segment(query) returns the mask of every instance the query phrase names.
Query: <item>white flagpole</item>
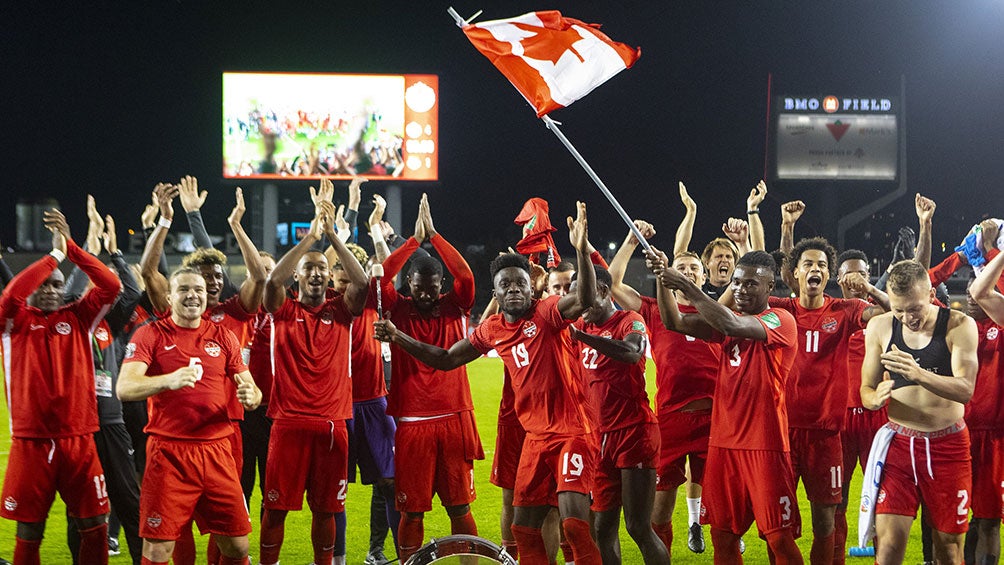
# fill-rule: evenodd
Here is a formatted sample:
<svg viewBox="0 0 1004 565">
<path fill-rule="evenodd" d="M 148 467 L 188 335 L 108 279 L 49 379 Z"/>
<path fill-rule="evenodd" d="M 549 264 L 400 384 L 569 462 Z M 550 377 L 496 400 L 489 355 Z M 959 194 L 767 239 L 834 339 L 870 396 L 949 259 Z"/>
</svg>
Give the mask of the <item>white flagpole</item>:
<svg viewBox="0 0 1004 565">
<path fill-rule="evenodd" d="M 630 230 L 646 251 L 651 251 L 651 247 L 635 225 L 630 217 L 588 163 L 560 130 L 557 123 L 547 115 L 543 115 L 542 119 L 548 129 L 552 131 L 569 151 L 586 172 L 615 209 L 628 226 Z"/>
</svg>

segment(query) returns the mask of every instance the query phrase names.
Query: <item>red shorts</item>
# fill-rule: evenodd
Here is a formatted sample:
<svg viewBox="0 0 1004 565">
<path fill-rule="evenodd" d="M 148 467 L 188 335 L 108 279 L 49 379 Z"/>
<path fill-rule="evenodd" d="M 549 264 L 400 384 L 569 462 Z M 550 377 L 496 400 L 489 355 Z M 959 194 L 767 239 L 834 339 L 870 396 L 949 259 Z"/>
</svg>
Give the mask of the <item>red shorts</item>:
<svg viewBox="0 0 1004 565">
<path fill-rule="evenodd" d="M 234 430 L 233 434 L 229 436 L 230 442 L 238 476 L 241 476 L 243 467 L 243 434 L 241 430 L 241 420 L 231 420 L 231 424 Z"/>
<path fill-rule="evenodd" d="M 755 519 L 762 536 L 789 529 L 796 539 L 801 536 L 801 523 L 788 452 L 757 450 L 736 450 L 710 446 L 708 452 L 708 457 L 703 486 L 701 517 L 703 523 L 740 535 L 746 532 Z"/>
<path fill-rule="evenodd" d="M 265 509 L 293 511 L 302 509 L 305 491 L 310 510 L 323 513 L 343 512 L 347 489 L 348 459 L 348 433 L 344 420 L 330 421 L 302 421 L 276 420 L 272 427 L 266 464 L 264 505 Z"/>
<path fill-rule="evenodd" d="M 590 442 L 585 435 L 556 435 L 541 437 L 527 436 L 518 469 L 514 491 L 513 506 L 527 507 L 548 505 L 558 506 L 558 492 L 574 492 L 589 495 L 593 485 L 593 475 L 595 471 L 595 454 Z"/>
<path fill-rule="evenodd" d="M 233 537 L 247 535 L 251 530 L 251 524 L 233 457 L 230 438 L 207 441 L 174 441 L 150 435 L 147 445 L 147 463 L 140 491 L 140 534 L 143 538 L 155 540 L 175 540 L 194 516 L 201 532 Z"/>
<path fill-rule="evenodd" d="M 619 509 L 622 504 L 622 469 L 655 469 L 658 460 L 660 435 L 657 423 L 634 426 L 604 433 L 597 468 L 594 476 L 592 493 L 593 497 L 592 510 L 598 512 Z"/>
<path fill-rule="evenodd" d="M 865 469 L 875 434 L 888 420 L 886 407 L 874 412 L 862 407 L 854 407 L 847 410 L 844 428 L 841 432 L 841 441 L 843 453 L 843 480 L 845 484 L 849 483 L 856 466 L 860 464 L 861 468 Z"/>
<path fill-rule="evenodd" d="M 971 506 L 974 518 L 991 519 L 1004 519 L 1004 430 L 970 430 L 973 477 Z"/>
<path fill-rule="evenodd" d="M 515 485 L 516 473 L 519 463 L 523 443 L 526 433 L 521 425 L 512 425 L 498 424 L 496 442 L 490 482 L 500 488 L 512 490 Z"/>
<path fill-rule="evenodd" d="M 843 456 L 839 431 L 793 428 L 789 428 L 790 457 L 792 466 L 794 486 L 801 477 L 809 501 L 824 505 L 835 505 L 841 503 L 843 481 L 842 462 Z"/>
<path fill-rule="evenodd" d="M 661 444 L 659 462 L 657 468 L 657 491 L 674 490 L 686 482 L 686 461 L 689 456 L 692 483 L 702 484 L 706 463 L 710 431 L 711 409 L 707 410 L 682 412 L 678 411 L 665 413 L 658 415 Z"/>
<path fill-rule="evenodd" d="M 110 512 L 103 471 L 98 457 L 92 433 L 68 438 L 48 439 L 29 439 L 13 438 L 9 455 L 2 493 L 3 503 L 0 516 L 12 520 L 29 523 L 45 522 L 57 491 L 65 502 L 69 515 L 79 518 L 90 518 Z"/>
<path fill-rule="evenodd" d="M 433 419 L 410 422 L 399 421 L 395 439 L 395 468 L 398 472 L 395 478 L 396 506 L 400 512 L 429 512 L 432 508 L 432 497 L 438 493 L 441 504 L 446 507 L 468 504 L 476 499 L 473 464 L 474 459 L 483 459 L 484 455 L 471 412 L 468 411 Z"/>
<path fill-rule="evenodd" d="M 922 500 L 931 526 L 944 533 L 961 534 L 967 532 L 972 476 L 969 431 L 962 420 L 945 430 L 929 433 L 917 432 L 891 422 L 887 425 L 898 431 L 892 439 L 884 465 L 876 507 L 876 514 L 894 514 L 914 517 Z"/>
</svg>

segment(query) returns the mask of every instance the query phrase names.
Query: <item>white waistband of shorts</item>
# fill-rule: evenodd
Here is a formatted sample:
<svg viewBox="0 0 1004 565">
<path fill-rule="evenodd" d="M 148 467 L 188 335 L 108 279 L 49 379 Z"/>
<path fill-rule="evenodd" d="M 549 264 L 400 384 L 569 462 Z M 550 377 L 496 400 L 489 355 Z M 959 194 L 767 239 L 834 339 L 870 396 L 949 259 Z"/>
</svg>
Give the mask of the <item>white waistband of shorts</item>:
<svg viewBox="0 0 1004 565">
<path fill-rule="evenodd" d="M 449 417 L 454 415 L 456 413 L 449 413 L 445 414 L 423 417 L 415 416 L 407 417 L 409 416 L 401 417 L 397 420 L 400 422 L 415 422 L 431 420 L 439 419 Z"/>
</svg>

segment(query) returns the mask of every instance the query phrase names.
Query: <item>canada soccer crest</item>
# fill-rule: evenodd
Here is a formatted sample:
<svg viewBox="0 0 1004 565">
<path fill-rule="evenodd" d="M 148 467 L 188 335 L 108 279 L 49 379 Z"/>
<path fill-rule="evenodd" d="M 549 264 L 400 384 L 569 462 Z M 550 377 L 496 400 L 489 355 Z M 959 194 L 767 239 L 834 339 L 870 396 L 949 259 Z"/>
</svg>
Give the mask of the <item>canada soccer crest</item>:
<svg viewBox="0 0 1004 565">
<path fill-rule="evenodd" d="M 214 357 L 218 357 L 221 353 L 221 346 L 213 341 L 207 341 L 204 347 L 204 349 L 209 356 Z"/>
<path fill-rule="evenodd" d="M 828 317 L 822 321 L 821 328 L 824 332 L 832 334 L 836 332 L 839 326 L 839 324 L 837 320 L 831 317 Z"/>
<path fill-rule="evenodd" d="M 9 512 L 14 512 L 18 506 L 18 502 L 13 497 L 9 496 L 3 500 L 4 509 Z"/>
<path fill-rule="evenodd" d="M 69 335 L 71 332 L 71 327 L 69 323 L 64 322 L 60 322 L 55 324 L 54 328 L 56 332 L 62 335 Z"/>
<path fill-rule="evenodd" d="M 996 340 L 999 334 L 999 331 L 997 327 L 989 327 L 986 332 L 986 339 L 990 341 Z"/>
<path fill-rule="evenodd" d="M 158 528 L 162 523 L 162 518 L 158 513 L 153 513 L 147 518 L 146 522 L 149 527 L 154 528 Z"/>
<path fill-rule="evenodd" d="M 210 320 L 215 323 L 220 323 L 224 320 L 225 316 L 224 312 L 220 311 L 215 311 L 210 315 Z"/>
<path fill-rule="evenodd" d="M 272 489 L 268 491 L 267 496 L 270 502 L 276 502 L 279 498 L 279 493 L 276 489 Z"/>
<path fill-rule="evenodd" d="M 95 330 L 94 336 L 96 340 L 101 342 L 105 342 L 109 340 L 109 336 L 107 331 L 104 327 L 100 327 Z"/>
<path fill-rule="evenodd" d="M 522 333 L 527 337 L 534 337 L 537 332 L 537 327 L 535 323 L 530 321 L 524 323 L 522 330 Z"/>
</svg>

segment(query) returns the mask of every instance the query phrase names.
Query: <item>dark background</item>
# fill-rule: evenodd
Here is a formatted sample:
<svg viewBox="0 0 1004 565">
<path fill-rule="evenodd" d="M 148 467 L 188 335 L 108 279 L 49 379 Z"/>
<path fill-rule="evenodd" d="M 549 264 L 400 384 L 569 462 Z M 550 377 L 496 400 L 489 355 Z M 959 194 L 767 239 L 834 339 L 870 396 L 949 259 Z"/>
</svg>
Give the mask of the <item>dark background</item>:
<svg viewBox="0 0 1004 565">
<path fill-rule="evenodd" d="M 85 193 L 95 194 L 100 211 L 115 215 L 121 231 L 135 227 L 153 184 L 193 173 L 211 193 L 204 212 L 210 233 L 223 233 L 235 183 L 221 179 L 221 72 L 265 70 L 330 72 L 433 73 L 440 75 L 440 183 L 404 184 L 404 233 L 409 236 L 419 193 L 428 191 L 437 229 L 460 247 L 478 243 L 491 251 L 520 237 L 512 221 L 527 198 L 538 195 L 550 201 L 553 222 L 560 226 L 578 198 L 589 203 L 591 238 L 599 249 L 622 238 L 626 229 L 583 172 L 507 81 L 473 48 L 445 12 L 448 3 L 420 2 L 172 2 L 134 3 L 21 3 L 3 8 L 3 164 L 0 243 L 13 244 L 15 201 L 54 196 L 68 213 L 74 233 L 83 235 Z M 465 17 L 483 8 L 482 20 L 510 17 L 532 10 L 559 9 L 567 16 L 602 24 L 611 38 L 643 48 L 639 62 L 571 107 L 552 114 L 631 214 L 657 224 L 656 244 L 668 248 L 682 212 L 676 182 L 683 179 L 700 206 L 693 248 L 716 236 L 726 216 L 743 216 L 747 191 L 763 176 L 768 73 L 774 73 L 774 93 L 899 96 L 900 77 L 905 75 L 909 195 L 862 224 L 847 242 L 878 254 L 901 225 L 915 225 L 912 194 L 918 191 L 937 200 L 934 260 L 942 258 L 941 242 L 954 246 L 973 222 L 995 213 L 1000 197 L 1004 63 L 1004 3 L 999 1 L 761 2 L 532 2 L 477 3 L 458 0 L 454 7 Z M 858 204 L 895 188 L 891 185 L 773 184 L 763 214 L 769 248 L 777 245 L 778 204 L 795 197 L 810 207 L 795 236 L 829 232 L 837 205 Z M 280 182 L 282 198 L 305 199 L 308 181 Z M 571 253 L 564 230 L 555 235 L 562 253 Z M 365 191 L 383 189 L 372 181 Z"/>
</svg>

